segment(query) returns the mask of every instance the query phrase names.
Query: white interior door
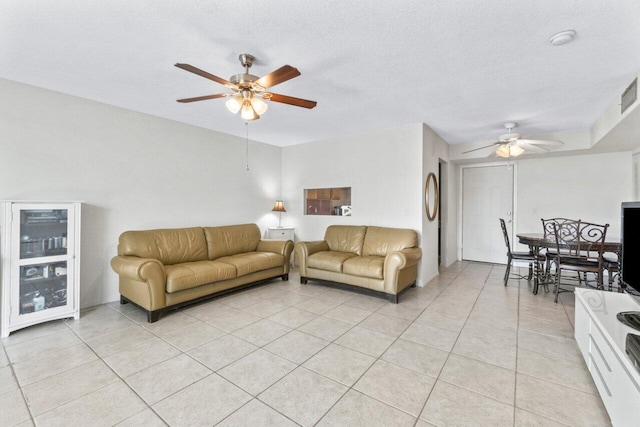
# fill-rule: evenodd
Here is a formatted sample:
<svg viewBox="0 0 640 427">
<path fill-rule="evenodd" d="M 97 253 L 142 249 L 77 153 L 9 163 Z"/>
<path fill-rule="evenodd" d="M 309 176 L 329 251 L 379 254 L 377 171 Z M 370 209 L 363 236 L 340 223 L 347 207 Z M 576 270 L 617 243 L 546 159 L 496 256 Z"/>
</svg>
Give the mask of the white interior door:
<svg viewBox="0 0 640 427">
<path fill-rule="evenodd" d="M 506 263 L 506 249 L 499 222 L 499 217 L 505 220 L 510 237 L 512 237 L 513 203 L 513 166 L 509 165 L 475 167 L 463 168 L 462 226 L 462 258 L 465 260 L 495 263 Z"/>
</svg>

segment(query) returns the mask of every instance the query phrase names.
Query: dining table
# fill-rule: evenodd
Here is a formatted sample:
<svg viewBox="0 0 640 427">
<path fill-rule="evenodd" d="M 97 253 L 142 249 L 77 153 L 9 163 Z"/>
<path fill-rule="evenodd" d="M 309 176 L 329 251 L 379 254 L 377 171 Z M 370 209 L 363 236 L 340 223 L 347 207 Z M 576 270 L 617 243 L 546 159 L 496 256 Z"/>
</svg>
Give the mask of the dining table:
<svg viewBox="0 0 640 427">
<path fill-rule="evenodd" d="M 520 233 L 516 235 L 520 244 L 527 245 L 532 253 L 539 254 L 541 249 L 546 248 L 556 248 L 556 241 L 554 237 L 545 236 L 543 233 Z M 615 253 L 619 261 L 621 258 L 621 242 L 619 238 L 611 237 L 606 237 L 603 247 L 603 252 Z M 534 279 L 534 286 L 533 293 L 537 295 L 538 288 L 540 284 L 541 277 L 538 270 L 535 272 Z M 624 288 L 622 282 L 618 292 L 622 292 Z M 550 282 L 544 282 L 541 284 L 547 284 Z M 538 269 L 537 262 L 536 264 L 536 268 Z"/>
</svg>

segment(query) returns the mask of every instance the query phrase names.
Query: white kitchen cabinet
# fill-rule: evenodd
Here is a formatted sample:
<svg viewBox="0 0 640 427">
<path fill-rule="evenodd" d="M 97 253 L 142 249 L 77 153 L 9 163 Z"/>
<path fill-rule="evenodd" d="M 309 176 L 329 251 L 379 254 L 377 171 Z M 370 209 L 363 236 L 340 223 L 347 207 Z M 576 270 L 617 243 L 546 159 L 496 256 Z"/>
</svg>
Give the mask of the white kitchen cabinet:
<svg viewBox="0 0 640 427">
<path fill-rule="evenodd" d="M 632 426 L 636 427 L 640 425 L 640 373 L 625 351 L 626 334 L 640 335 L 639 331 L 623 324 L 617 318 L 618 312 L 640 311 L 640 305 L 636 299 L 627 294 L 600 291 L 590 289 L 576 288 L 575 319 L 575 338 L 614 426 Z"/>
</svg>

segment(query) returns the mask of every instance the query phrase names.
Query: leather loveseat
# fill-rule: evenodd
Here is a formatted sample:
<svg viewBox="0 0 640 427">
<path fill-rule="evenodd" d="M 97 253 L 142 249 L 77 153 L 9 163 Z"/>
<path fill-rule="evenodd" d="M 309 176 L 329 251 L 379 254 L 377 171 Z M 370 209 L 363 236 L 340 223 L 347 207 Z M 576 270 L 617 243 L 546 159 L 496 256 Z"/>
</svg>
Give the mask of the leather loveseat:
<svg viewBox="0 0 640 427">
<path fill-rule="evenodd" d="M 368 294 L 387 297 L 391 302 L 397 303 L 399 293 L 410 286 L 415 286 L 419 261 L 423 255 L 418 245 L 418 236 L 414 230 L 366 226 L 350 226 L 334 225 L 328 227 L 323 241 L 309 242 L 299 242 L 295 244 L 296 257 L 299 267 L 301 284 L 305 284 L 310 280 L 351 285 L 353 290 Z"/>
<path fill-rule="evenodd" d="M 119 236 L 118 255 L 111 260 L 111 266 L 119 276 L 119 288 L 122 303 L 132 302 L 147 311 L 149 323 L 157 321 L 161 312 L 169 310 L 216 295 L 278 277 L 288 281 L 290 255 L 293 249 L 293 241 L 261 240 L 260 230 L 256 224 L 246 224 L 232 226 L 126 231 Z"/>
</svg>

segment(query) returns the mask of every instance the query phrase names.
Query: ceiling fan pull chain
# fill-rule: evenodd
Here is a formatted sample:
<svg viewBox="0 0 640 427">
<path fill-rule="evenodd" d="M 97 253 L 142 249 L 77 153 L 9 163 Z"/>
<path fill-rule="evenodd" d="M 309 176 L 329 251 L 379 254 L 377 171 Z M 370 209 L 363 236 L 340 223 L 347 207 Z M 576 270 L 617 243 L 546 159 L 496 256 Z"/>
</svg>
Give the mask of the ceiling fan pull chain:
<svg viewBox="0 0 640 427">
<path fill-rule="evenodd" d="M 250 170 L 249 165 L 249 132 L 248 125 L 249 125 L 248 121 L 245 121 L 246 129 L 246 170 L 248 171 Z"/>
</svg>

